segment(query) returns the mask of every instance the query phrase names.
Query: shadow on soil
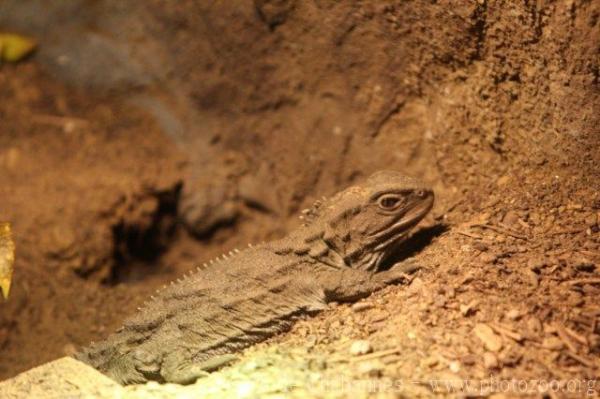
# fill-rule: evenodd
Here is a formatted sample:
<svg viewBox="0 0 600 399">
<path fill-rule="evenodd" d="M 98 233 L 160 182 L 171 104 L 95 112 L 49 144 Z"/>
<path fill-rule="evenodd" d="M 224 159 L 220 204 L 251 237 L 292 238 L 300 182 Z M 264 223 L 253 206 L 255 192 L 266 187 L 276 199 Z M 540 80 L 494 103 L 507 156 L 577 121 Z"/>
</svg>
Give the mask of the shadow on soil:
<svg viewBox="0 0 600 399">
<path fill-rule="evenodd" d="M 445 224 L 436 224 L 434 226 L 423 228 L 413 234 L 411 238 L 401 244 L 391 256 L 386 261 L 382 267 L 382 270 L 386 270 L 390 268 L 395 264 L 415 256 L 420 253 L 423 249 L 429 245 L 438 237 L 449 230 L 450 226 Z"/>
</svg>

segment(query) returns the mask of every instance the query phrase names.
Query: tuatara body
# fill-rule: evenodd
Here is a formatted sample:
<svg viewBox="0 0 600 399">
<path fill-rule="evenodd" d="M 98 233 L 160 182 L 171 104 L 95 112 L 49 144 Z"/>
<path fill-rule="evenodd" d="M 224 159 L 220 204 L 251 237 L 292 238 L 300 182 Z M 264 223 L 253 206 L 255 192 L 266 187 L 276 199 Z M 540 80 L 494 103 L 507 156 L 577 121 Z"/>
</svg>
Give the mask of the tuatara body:
<svg viewBox="0 0 600 399">
<path fill-rule="evenodd" d="M 282 239 L 234 252 L 161 290 L 136 313 L 125 321 L 123 326 L 104 341 L 93 344 L 75 356 L 122 384 L 141 383 L 151 380 L 184 384 L 192 382 L 224 364 L 242 349 L 288 329 L 299 316 L 308 315 L 325 309 L 328 302 L 352 301 L 368 295 L 386 285 L 405 279 L 406 262 L 399 263 L 386 270 L 381 270 L 386 259 L 408 235 L 410 230 L 428 213 L 434 202 L 434 192 L 420 181 L 394 172 L 382 171 L 328 199 L 318 202 L 304 213 L 304 224 Z"/>
</svg>

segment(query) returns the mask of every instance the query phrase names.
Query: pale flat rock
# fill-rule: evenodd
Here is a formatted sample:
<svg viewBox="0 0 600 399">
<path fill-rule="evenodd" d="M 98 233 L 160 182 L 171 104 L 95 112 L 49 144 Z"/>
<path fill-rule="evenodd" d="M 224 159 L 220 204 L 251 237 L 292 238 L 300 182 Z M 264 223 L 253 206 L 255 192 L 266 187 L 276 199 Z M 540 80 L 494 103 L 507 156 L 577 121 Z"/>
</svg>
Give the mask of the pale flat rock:
<svg viewBox="0 0 600 399">
<path fill-rule="evenodd" d="M 185 386 L 170 384 L 159 384 L 155 382 L 140 385 L 122 386 L 88 365 L 70 357 L 64 357 L 24 372 L 13 378 L 0 382 L 0 399 L 9 399 L 41 398 L 48 399 L 92 399 L 187 399 L 204 397 L 199 394 L 199 388 L 193 385 Z"/>
<path fill-rule="evenodd" d="M 118 384 L 91 367 L 70 357 L 64 357 L 21 373 L 13 378 L 0 382 L 0 398 L 11 399 L 26 398 L 109 398 L 122 397 L 123 388 Z"/>
<path fill-rule="evenodd" d="M 247 351 L 239 362 L 212 373 L 190 385 L 164 384 L 153 382 L 137 385 L 121 386 L 93 368 L 70 357 L 65 357 L 32 369 L 6 381 L 0 382 L 0 399 L 42 398 L 56 399 L 60 398 L 73 399 L 225 399 L 231 398 L 302 399 L 309 397 L 317 397 L 325 399 L 338 399 L 342 397 L 370 398 L 370 385 L 359 384 L 367 377 L 380 374 L 384 366 L 376 362 L 362 367 L 349 367 L 346 362 L 328 362 L 330 354 L 309 353 L 306 346 L 291 346 L 273 345 L 259 347 Z M 347 383 L 355 379 L 358 383 L 354 385 Z M 386 386 L 392 382 L 387 380 L 381 383 Z"/>
</svg>

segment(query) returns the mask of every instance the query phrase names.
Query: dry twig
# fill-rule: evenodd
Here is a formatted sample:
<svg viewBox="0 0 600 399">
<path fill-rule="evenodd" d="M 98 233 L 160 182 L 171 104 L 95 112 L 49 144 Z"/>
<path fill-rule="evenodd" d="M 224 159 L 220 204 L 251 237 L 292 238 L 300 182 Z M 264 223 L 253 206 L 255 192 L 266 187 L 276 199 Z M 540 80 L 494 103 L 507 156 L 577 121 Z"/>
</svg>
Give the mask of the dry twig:
<svg viewBox="0 0 600 399">
<path fill-rule="evenodd" d="M 565 281 L 565 283 L 571 286 L 589 284 L 600 284 L 600 278 L 580 278 L 582 279 L 577 279 L 573 280 Z"/>
<path fill-rule="evenodd" d="M 491 230 L 496 232 L 502 234 L 513 237 L 514 238 L 527 241 L 529 238 L 523 235 L 492 225 L 475 223 L 476 224 L 471 224 L 470 227 L 477 227 Z"/>
</svg>

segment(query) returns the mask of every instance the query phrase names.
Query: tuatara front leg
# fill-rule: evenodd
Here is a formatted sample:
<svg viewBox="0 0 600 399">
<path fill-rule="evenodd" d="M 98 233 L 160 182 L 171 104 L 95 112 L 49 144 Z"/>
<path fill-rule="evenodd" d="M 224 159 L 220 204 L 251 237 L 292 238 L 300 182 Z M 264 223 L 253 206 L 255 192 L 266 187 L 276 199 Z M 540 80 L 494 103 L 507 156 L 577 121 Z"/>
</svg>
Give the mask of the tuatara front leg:
<svg viewBox="0 0 600 399">
<path fill-rule="evenodd" d="M 383 288 L 388 285 L 400 282 L 406 280 L 408 274 L 412 273 L 421 267 L 411 259 L 398 263 L 388 270 L 381 271 L 375 273 L 367 271 L 355 269 L 325 269 L 320 272 L 318 279 L 322 285 L 324 290 L 327 302 L 336 301 L 342 302 L 347 301 L 353 301 L 367 296 L 374 292 Z"/>
</svg>

